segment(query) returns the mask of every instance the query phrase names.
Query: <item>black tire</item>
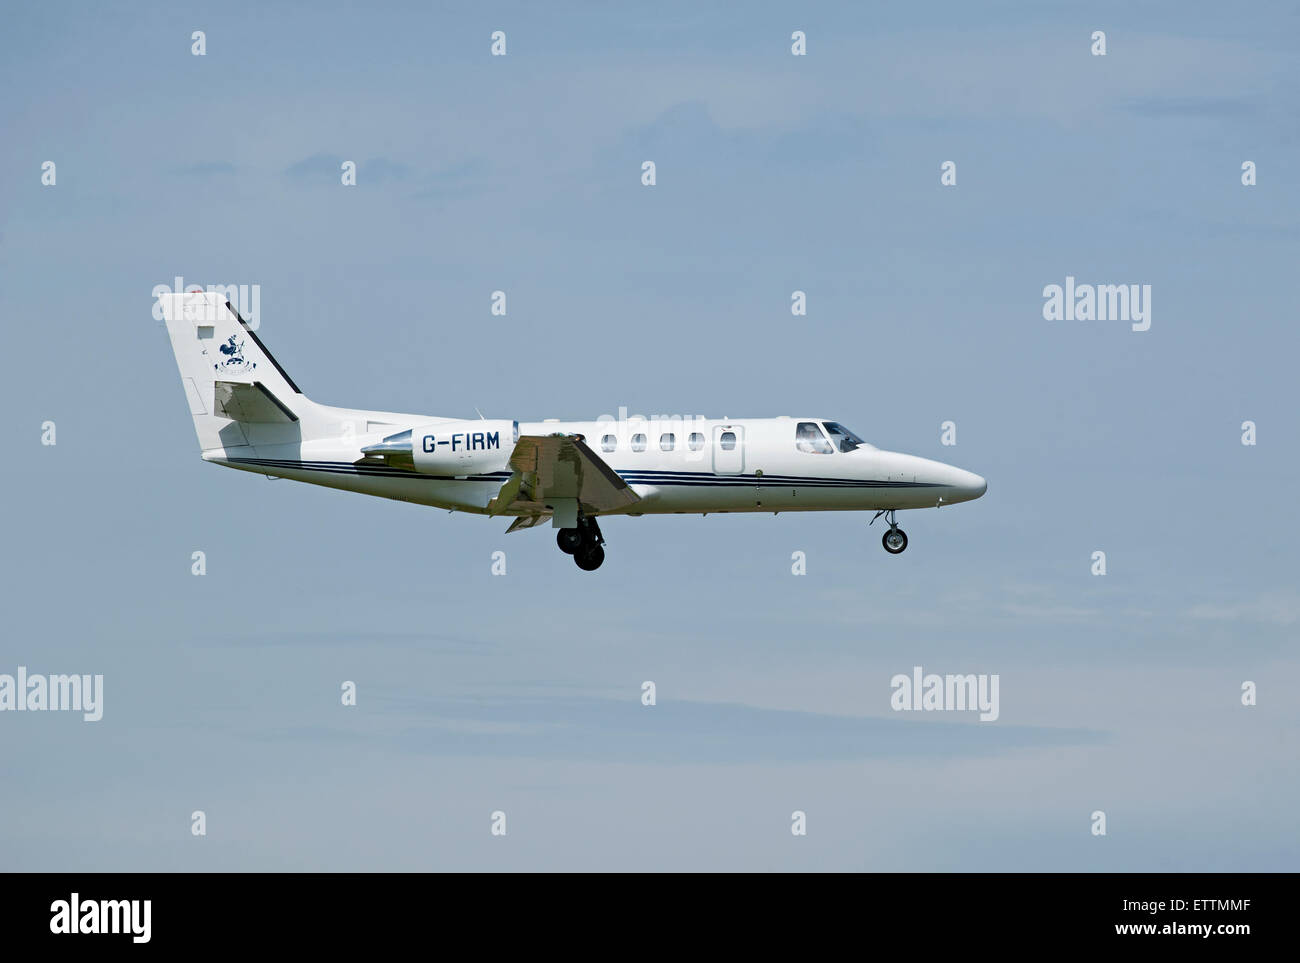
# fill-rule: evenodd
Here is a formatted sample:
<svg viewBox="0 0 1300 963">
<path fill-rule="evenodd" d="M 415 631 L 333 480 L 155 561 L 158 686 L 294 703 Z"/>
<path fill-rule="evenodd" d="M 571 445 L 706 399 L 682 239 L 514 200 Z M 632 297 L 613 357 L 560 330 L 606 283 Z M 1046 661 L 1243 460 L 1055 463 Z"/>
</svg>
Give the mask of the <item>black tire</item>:
<svg viewBox="0 0 1300 963">
<path fill-rule="evenodd" d="M 882 538 L 882 544 L 885 550 L 891 554 L 900 554 L 906 549 L 908 542 L 906 534 L 900 529 L 892 529 L 885 532 Z M 894 547 L 891 547 L 891 541 L 894 542 Z"/>
<path fill-rule="evenodd" d="M 575 554 L 582 545 L 584 540 L 581 529 L 575 528 L 562 528 L 557 531 L 556 541 L 558 546 L 563 553 L 571 555 Z"/>
<path fill-rule="evenodd" d="M 597 544 L 575 554 L 574 558 L 578 567 L 584 571 L 593 571 L 599 568 L 604 560 L 605 554 L 603 548 Z"/>
</svg>

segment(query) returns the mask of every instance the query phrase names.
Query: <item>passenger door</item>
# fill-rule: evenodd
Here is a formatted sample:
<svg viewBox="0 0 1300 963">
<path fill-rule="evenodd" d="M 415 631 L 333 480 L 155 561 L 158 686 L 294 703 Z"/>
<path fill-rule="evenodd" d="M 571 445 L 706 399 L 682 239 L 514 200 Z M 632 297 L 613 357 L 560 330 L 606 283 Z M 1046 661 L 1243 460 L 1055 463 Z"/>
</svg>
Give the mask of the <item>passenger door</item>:
<svg viewBox="0 0 1300 963">
<path fill-rule="evenodd" d="M 733 475 L 744 474 L 744 431 L 742 426 L 733 426 L 722 425 L 713 427 L 713 474 L 724 475 Z"/>
</svg>

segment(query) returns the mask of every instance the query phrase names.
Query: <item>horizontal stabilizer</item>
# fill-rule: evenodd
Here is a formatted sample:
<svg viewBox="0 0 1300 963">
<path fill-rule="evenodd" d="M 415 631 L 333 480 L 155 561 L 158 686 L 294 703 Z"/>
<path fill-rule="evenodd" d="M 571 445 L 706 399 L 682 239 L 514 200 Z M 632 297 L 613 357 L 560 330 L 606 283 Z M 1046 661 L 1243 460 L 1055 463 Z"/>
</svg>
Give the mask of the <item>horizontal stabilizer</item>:
<svg viewBox="0 0 1300 963">
<path fill-rule="evenodd" d="M 276 397 L 262 382 L 238 382 L 217 380 L 214 384 L 214 411 L 219 416 L 246 423 L 289 423 L 298 421 L 297 416 Z"/>
</svg>

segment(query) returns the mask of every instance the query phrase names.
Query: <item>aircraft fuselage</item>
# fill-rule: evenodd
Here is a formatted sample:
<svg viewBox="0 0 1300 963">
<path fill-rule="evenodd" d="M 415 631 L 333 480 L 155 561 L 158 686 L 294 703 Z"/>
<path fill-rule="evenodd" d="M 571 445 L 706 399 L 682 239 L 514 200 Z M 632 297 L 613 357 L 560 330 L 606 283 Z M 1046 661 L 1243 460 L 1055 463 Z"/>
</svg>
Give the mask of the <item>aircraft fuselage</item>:
<svg viewBox="0 0 1300 963">
<path fill-rule="evenodd" d="M 796 426 L 835 424 L 821 418 L 691 419 L 662 424 L 653 421 L 517 422 L 519 435 L 579 435 L 641 498 L 632 508 L 608 514 L 877 510 L 937 507 L 978 498 L 986 489 L 982 477 L 940 462 L 863 445 L 843 452 L 824 436 L 819 447 L 797 447 Z M 450 431 L 445 442 L 476 454 L 465 474 L 414 474 L 379 465 L 358 464 L 362 449 L 394 431 L 391 425 L 379 433 L 291 445 L 274 445 L 206 453 L 204 458 L 240 469 L 451 510 L 483 513 L 510 474 L 511 439 L 491 432 Z"/>
</svg>

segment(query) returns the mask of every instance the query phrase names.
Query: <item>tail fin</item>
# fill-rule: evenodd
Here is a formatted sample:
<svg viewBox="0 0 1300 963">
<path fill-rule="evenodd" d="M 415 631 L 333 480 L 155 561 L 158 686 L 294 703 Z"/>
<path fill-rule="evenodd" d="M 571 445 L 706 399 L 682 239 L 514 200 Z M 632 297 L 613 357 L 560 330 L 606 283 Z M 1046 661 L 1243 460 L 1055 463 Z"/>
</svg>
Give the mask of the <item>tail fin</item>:
<svg viewBox="0 0 1300 963">
<path fill-rule="evenodd" d="M 163 294 L 159 299 L 202 451 L 248 446 L 288 444 L 304 441 L 302 418 L 310 416 L 314 407 L 220 292 L 198 292 Z"/>
</svg>

